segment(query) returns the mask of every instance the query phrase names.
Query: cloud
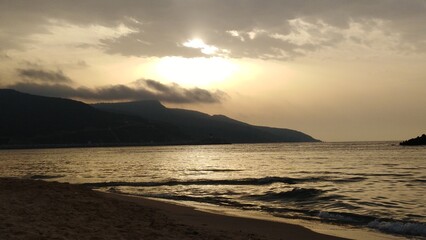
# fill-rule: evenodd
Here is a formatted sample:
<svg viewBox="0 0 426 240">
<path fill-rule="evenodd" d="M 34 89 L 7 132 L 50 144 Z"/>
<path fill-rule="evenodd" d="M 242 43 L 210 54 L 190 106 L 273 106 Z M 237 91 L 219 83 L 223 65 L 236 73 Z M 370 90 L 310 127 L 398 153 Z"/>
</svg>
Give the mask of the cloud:
<svg viewBox="0 0 426 240">
<path fill-rule="evenodd" d="M 50 71 L 38 69 L 17 69 L 18 74 L 19 76 L 31 81 L 49 82 L 52 83 L 69 83 L 74 82 L 60 70 L 56 71 Z"/>
<path fill-rule="evenodd" d="M 183 1 L 169 0 L 124 0 L 120 1 L 106 0 L 89 0 L 79 5 L 70 0 L 51 1 L 47 0 L 16 0 L 12 1 L 0 0 L 0 14 L 2 18 L 0 25 L 0 48 L 23 48 L 34 40 L 31 36 L 35 34 L 48 34 L 58 29 L 58 25 L 51 19 L 56 19 L 74 26 L 90 28 L 94 26 L 105 31 L 123 28 L 132 30 L 112 37 L 106 37 L 93 46 L 103 49 L 107 53 L 129 56 L 152 57 L 177 56 L 192 57 L 226 55 L 233 58 L 289 59 L 325 48 L 334 47 L 340 43 L 348 40 L 348 36 L 343 34 L 354 25 L 361 24 L 367 33 L 374 33 L 379 29 L 384 36 L 376 40 L 380 42 L 392 36 L 398 36 L 394 45 L 397 51 L 426 52 L 426 30 L 423 26 L 426 21 L 426 4 L 424 0 L 412 0 L 408 1 L 394 0 L 270 0 L 266 2 L 261 0 L 187 0 Z M 378 26 L 377 21 L 384 23 Z M 362 39 L 364 35 L 356 35 Z"/>
<path fill-rule="evenodd" d="M 12 59 L 8 54 L 4 53 L 1 53 L 0 51 L 0 61 L 11 60 Z"/>
<path fill-rule="evenodd" d="M 81 68 L 85 68 L 90 66 L 89 65 L 86 61 L 82 60 L 78 60 L 76 63 L 76 66 Z"/>
<path fill-rule="evenodd" d="M 71 98 L 94 101 L 113 101 L 136 100 L 150 100 L 154 99 L 171 103 L 220 103 L 227 97 L 226 93 L 219 91 L 212 92 L 204 89 L 197 88 L 187 89 L 175 84 L 168 85 L 152 80 L 141 79 L 129 85 L 117 85 L 105 86 L 97 88 L 78 87 L 74 87 L 63 84 L 53 84 L 26 82 L 20 82 L 6 87 L 9 88 L 28 93 L 39 95 L 56 97 Z"/>
</svg>

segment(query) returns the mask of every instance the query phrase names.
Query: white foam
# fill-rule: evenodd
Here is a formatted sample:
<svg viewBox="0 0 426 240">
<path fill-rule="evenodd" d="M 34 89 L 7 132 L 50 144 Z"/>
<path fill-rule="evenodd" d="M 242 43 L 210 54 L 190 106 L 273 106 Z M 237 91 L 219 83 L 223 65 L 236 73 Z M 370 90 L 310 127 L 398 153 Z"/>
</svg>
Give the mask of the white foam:
<svg viewBox="0 0 426 240">
<path fill-rule="evenodd" d="M 410 223 L 386 221 L 374 220 L 368 224 L 368 227 L 374 228 L 385 232 L 408 235 L 425 236 L 426 238 L 426 224 L 422 223 Z"/>
</svg>

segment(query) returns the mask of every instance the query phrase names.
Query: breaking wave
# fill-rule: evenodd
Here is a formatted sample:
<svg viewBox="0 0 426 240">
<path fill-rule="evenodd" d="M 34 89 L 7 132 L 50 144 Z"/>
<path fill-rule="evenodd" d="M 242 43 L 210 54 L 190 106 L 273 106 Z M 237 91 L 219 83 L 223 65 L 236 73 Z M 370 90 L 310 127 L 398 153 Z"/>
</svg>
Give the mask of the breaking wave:
<svg viewBox="0 0 426 240">
<path fill-rule="evenodd" d="M 322 182 L 320 181 L 339 183 L 352 182 L 356 182 L 365 180 L 366 178 L 359 177 L 343 178 L 321 177 L 293 178 L 287 177 L 266 177 L 262 178 L 255 178 L 233 179 L 207 179 L 185 180 L 180 180 L 172 179 L 167 181 L 155 182 L 109 182 L 87 183 L 82 184 L 84 185 L 94 187 L 114 187 L 118 186 L 139 187 L 151 187 L 166 186 L 189 185 L 258 185 L 270 185 L 276 183 L 280 183 L 292 185 L 293 184 L 297 184 L 309 182 Z"/>
<path fill-rule="evenodd" d="M 264 194 L 260 195 L 253 195 L 249 197 L 251 198 L 264 201 L 275 201 L 279 200 L 283 201 L 287 200 L 298 201 L 303 201 L 308 200 L 310 201 L 317 198 L 318 196 L 322 195 L 325 191 L 317 189 L 309 188 L 308 189 L 304 188 L 293 188 L 292 190 L 280 192 L 268 192 Z"/>
<path fill-rule="evenodd" d="M 365 226 L 387 233 L 405 235 L 426 237 L 426 223 L 416 222 L 403 221 L 388 219 L 382 219 L 370 216 L 361 215 L 349 213 L 345 213 L 325 212 L 321 211 L 318 215 L 319 218 L 325 220 L 340 223 L 348 223 L 348 224 Z"/>
<path fill-rule="evenodd" d="M 424 223 L 411 222 L 393 221 L 387 221 L 375 220 L 369 223 L 368 222 L 368 227 L 380 230 L 381 231 L 396 234 L 406 235 L 419 236 L 426 237 L 426 224 Z"/>
<path fill-rule="evenodd" d="M 30 175 L 32 176 L 28 176 L 29 179 L 40 180 L 54 179 L 64 177 L 63 175 Z"/>
</svg>

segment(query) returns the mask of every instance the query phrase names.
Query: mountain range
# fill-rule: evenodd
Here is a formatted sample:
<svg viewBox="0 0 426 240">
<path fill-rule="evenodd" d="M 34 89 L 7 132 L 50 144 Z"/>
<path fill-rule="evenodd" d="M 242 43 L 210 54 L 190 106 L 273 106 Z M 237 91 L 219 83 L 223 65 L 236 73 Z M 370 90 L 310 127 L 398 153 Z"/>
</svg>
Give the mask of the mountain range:
<svg viewBox="0 0 426 240">
<path fill-rule="evenodd" d="M 300 142 L 313 142 L 318 141 L 310 136 L 298 131 L 287 129 L 256 126 L 241 122 L 222 115 L 211 115 L 191 110 L 167 108 L 158 101 L 154 100 L 114 103 L 102 103 L 90 105 L 74 100 L 33 95 L 20 92 L 10 89 L 0 89 L 0 145 L 4 147 L 17 146 L 21 147 L 66 146 L 102 146 L 125 145 L 156 145 L 189 144 L 240 143 Z"/>
</svg>

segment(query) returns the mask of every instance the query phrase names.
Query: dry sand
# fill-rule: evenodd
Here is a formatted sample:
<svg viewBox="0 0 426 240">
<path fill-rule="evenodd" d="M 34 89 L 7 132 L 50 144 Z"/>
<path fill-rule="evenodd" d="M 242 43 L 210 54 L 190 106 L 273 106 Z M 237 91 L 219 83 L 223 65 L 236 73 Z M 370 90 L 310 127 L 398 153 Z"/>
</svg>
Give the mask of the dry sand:
<svg viewBox="0 0 426 240">
<path fill-rule="evenodd" d="M 228 216 L 198 211 L 192 208 L 147 199 L 93 191 L 83 186 L 62 183 L 17 179 L 4 179 L 0 180 L 0 239 L 293 239 L 337 240 L 341 238 L 320 234 L 298 225 L 274 222 L 248 218 Z"/>
</svg>

